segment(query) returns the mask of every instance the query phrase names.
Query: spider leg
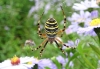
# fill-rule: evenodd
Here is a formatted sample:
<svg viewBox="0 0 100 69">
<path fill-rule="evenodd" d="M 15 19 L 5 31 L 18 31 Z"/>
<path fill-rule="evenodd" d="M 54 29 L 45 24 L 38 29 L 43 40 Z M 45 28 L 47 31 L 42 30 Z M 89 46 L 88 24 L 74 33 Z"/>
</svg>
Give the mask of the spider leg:
<svg viewBox="0 0 100 69">
<path fill-rule="evenodd" d="M 48 39 L 45 44 L 41 50 L 40 53 L 40 58 L 42 55 L 42 53 L 46 46 L 48 42 Z"/>
<path fill-rule="evenodd" d="M 44 13 L 45 12 L 43 12 L 38 21 L 38 25 L 37 23 L 38 27 L 38 35 L 42 38 L 46 38 L 47 37 L 45 33 L 41 33 L 40 26 L 40 21 Z"/>
<path fill-rule="evenodd" d="M 65 44 L 57 38 L 54 39 L 64 46 L 68 48 L 76 49 L 75 48 L 77 47 L 71 46 L 69 46 Z"/>
<path fill-rule="evenodd" d="M 34 51 L 32 50 L 37 50 L 42 47 L 42 44 L 43 46 L 48 39 L 46 39 L 36 48 L 31 50 Z"/>
<path fill-rule="evenodd" d="M 46 38 L 47 38 L 47 37 L 46 33 L 41 33 L 41 35 L 38 35 L 42 38 L 40 39 Z"/>
<path fill-rule="evenodd" d="M 59 42 L 61 44 L 65 46 L 64 44 L 62 41 L 57 38 L 54 39 Z M 70 47 L 68 46 L 66 46 L 66 47 Z"/>
<path fill-rule="evenodd" d="M 66 55 L 64 51 L 61 46 L 60 47 L 56 40 L 55 39 L 55 42 L 60 50 L 61 50 L 64 55 Z"/>
<path fill-rule="evenodd" d="M 63 33 L 63 31 L 62 30 L 58 30 L 57 35 L 58 37 L 62 37 Z"/>
<path fill-rule="evenodd" d="M 60 6 L 62 10 L 64 17 L 64 29 L 63 27 L 62 31 L 65 31 L 66 25 L 65 27 L 66 23 L 66 17 L 63 9 L 62 6 Z"/>
<path fill-rule="evenodd" d="M 66 17 L 63 9 L 62 6 L 60 6 L 63 13 L 64 19 L 64 25 L 62 30 L 60 30 L 61 35 L 62 37 L 64 30 L 65 32 L 66 24 Z"/>
<path fill-rule="evenodd" d="M 74 46 L 69 46 L 65 44 L 63 44 L 63 46 L 74 49 L 77 47 Z"/>
</svg>

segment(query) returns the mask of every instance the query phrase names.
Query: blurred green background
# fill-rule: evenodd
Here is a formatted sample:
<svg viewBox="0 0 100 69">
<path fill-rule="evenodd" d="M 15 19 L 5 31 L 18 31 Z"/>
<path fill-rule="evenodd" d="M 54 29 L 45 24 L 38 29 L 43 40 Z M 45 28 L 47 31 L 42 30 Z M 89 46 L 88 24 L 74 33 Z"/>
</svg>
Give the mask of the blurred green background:
<svg viewBox="0 0 100 69">
<path fill-rule="evenodd" d="M 33 22 L 34 19 L 30 18 L 27 17 L 29 10 L 30 9 L 33 4 L 34 6 L 34 2 L 30 2 L 29 0 L 20 1 L 22 0 L 0 0 L 0 16 L 1 14 L 0 19 L 0 33 L 1 31 L 0 36 L 0 61 L 5 60 L 3 59 L 11 58 L 11 56 L 18 55 L 25 55 L 26 53 L 22 51 L 22 49 L 24 45 L 25 40 L 33 37 L 34 35 L 33 33 L 37 32 L 36 31 L 33 24 L 34 20 Z"/>
</svg>

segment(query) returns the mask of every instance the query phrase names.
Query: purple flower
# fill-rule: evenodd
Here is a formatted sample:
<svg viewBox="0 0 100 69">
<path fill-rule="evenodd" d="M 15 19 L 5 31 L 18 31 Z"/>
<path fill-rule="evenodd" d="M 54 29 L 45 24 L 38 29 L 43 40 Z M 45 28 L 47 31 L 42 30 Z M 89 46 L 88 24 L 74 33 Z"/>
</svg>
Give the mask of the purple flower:
<svg viewBox="0 0 100 69">
<path fill-rule="evenodd" d="M 59 56 L 55 58 L 58 60 L 59 64 L 60 63 L 64 66 L 66 63 L 65 59 L 61 56 Z"/>
<path fill-rule="evenodd" d="M 74 43 L 74 41 L 69 41 L 66 43 L 65 44 L 70 47 L 75 47 L 79 45 L 77 44 L 81 41 L 78 39 L 77 40 L 76 39 Z M 65 45 L 64 47 L 63 45 L 63 49 L 66 49 Z"/>
<path fill-rule="evenodd" d="M 80 26 L 80 23 L 84 23 L 83 27 L 88 25 L 88 24 L 91 20 L 91 13 L 87 11 L 86 12 L 82 11 L 81 10 L 79 14 L 75 12 L 73 13 L 71 17 L 68 17 L 68 20 L 72 22 L 71 23 L 72 25 L 76 25 Z"/>
<path fill-rule="evenodd" d="M 39 69 L 45 69 L 45 67 L 49 67 L 51 69 L 57 69 L 56 65 L 49 59 L 41 59 L 40 61 L 39 59 L 38 65 Z"/>
<path fill-rule="evenodd" d="M 0 63 L 0 69 L 32 69 L 35 64 L 38 64 L 38 68 L 41 69 L 45 69 L 45 67 L 47 67 L 51 69 L 57 69 L 56 65 L 49 59 L 44 59 L 38 60 L 37 58 L 31 57 L 21 57 L 20 59 L 20 63 L 16 65 L 12 65 L 11 63 L 11 59 L 10 61 L 9 59 L 4 61 L 5 62 Z M 14 57 L 13 61 L 15 62 L 16 57 L 15 59 Z M 16 63 L 17 63 L 17 62 L 16 61 Z M 13 62 L 13 64 L 14 64 L 14 63 Z"/>
<path fill-rule="evenodd" d="M 86 10 L 90 8 L 99 8 L 99 6 L 96 2 L 96 0 L 83 0 L 85 1 L 81 1 L 80 3 L 75 3 L 73 7 L 72 8 L 76 10 Z"/>
<path fill-rule="evenodd" d="M 80 28 L 81 27 L 76 24 L 72 24 L 70 25 L 69 25 L 67 29 L 65 31 L 66 34 L 70 34 L 77 31 L 79 27 Z"/>
<path fill-rule="evenodd" d="M 71 17 L 68 17 L 68 19 L 71 23 L 71 25 L 69 25 L 68 29 L 72 30 L 71 31 L 71 34 L 73 32 L 77 32 L 78 28 L 86 27 L 89 26 L 89 22 L 92 20 L 91 17 L 91 13 L 87 11 L 83 12 L 85 11 L 80 11 L 80 13 L 79 14 L 74 12 Z M 66 33 L 67 33 L 67 32 L 66 31 Z"/>
<path fill-rule="evenodd" d="M 99 34 L 100 23 L 100 19 L 99 18 L 95 18 L 97 19 L 93 19 L 90 23 L 90 26 L 83 28 L 79 28 L 77 32 L 79 34 L 84 34 L 88 35 L 88 34 L 92 36 L 95 36 Z M 98 28 L 98 31 L 94 30 L 97 28 Z"/>
<path fill-rule="evenodd" d="M 65 61 L 67 60 L 61 56 L 60 56 L 56 57 L 56 58 L 61 65 L 62 65 L 62 69 L 65 69 L 64 66 L 65 68 L 65 64 L 69 61 Z M 68 59 L 68 58 L 67 57 L 67 59 Z"/>
<path fill-rule="evenodd" d="M 99 11 L 95 10 L 91 12 L 91 18 L 93 19 L 98 17 L 98 12 Z"/>
<path fill-rule="evenodd" d="M 62 65 L 62 69 L 65 69 L 65 66 L 68 62 L 68 58 L 64 58 L 61 56 L 60 56 L 56 57 L 56 58 L 61 65 Z M 70 60 L 69 66 L 72 67 L 74 66 L 73 62 L 71 61 Z M 74 55 L 72 54 L 74 53 L 70 53 L 70 56 Z"/>
<path fill-rule="evenodd" d="M 79 35 L 85 35 L 86 36 L 87 35 L 96 36 L 96 34 L 93 29 L 95 27 L 87 27 L 85 28 L 79 28 L 77 32 Z"/>
</svg>

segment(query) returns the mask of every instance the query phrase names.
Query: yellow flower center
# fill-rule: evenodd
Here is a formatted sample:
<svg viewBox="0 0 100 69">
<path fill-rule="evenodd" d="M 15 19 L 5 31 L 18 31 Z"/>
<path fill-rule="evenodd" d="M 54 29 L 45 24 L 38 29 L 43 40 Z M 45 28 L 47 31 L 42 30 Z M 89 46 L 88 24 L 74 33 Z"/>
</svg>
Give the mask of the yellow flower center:
<svg viewBox="0 0 100 69">
<path fill-rule="evenodd" d="M 20 63 L 20 59 L 15 55 L 11 60 L 11 64 L 14 65 L 18 65 Z"/>
<path fill-rule="evenodd" d="M 27 62 L 27 64 L 32 64 L 31 60 L 30 62 Z"/>
<path fill-rule="evenodd" d="M 99 18 L 95 18 L 97 19 L 93 19 L 90 23 L 90 26 L 96 26 L 100 25 L 100 19 Z"/>
<path fill-rule="evenodd" d="M 19 58 L 16 56 L 15 55 L 12 59 L 13 62 L 17 62 L 15 61 Z"/>
</svg>

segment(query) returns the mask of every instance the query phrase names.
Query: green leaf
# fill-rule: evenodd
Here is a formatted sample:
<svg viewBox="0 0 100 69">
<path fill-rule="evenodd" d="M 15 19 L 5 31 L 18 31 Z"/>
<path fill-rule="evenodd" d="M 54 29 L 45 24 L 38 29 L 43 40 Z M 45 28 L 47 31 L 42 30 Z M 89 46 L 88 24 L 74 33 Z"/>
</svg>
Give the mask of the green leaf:
<svg viewBox="0 0 100 69">
<path fill-rule="evenodd" d="M 92 67 L 90 68 L 94 69 L 96 68 L 90 63 L 92 62 L 89 62 L 89 61 L 86 57 L 82 55 L 83 59 L 88 66 L 88 67 Z"/>
<path fill-rule="evenodd" d="M 100 54 L 100 48 L 91 44 L 89 44 L 93 51 L 97 53 L 99 56 Z"/>
<path fill-rule="evenodd" d="M 86 44 L 82 41 L 78 44 L 77 49 L 77 51 L 81 53 L 83 53 L 83 48 L 85 45 Z"/>
<path fill-rule="evenodd" d="M 92 37 L 90 38 L 92 43 L 91 44 L 93 43 L 95 46 L 99 46 L 99 39 L 95 37 L 90 36 Z"/>
<path fill-rule="evenodd" d="M 85 52 L 83 48 L 85 45 L 86 44 L 82 42 L 84 41 L 81 41 L 78 46 L 77 51 L 80 55 L 84 61 L 88 68 L 90 68 L 95 69 L 95 68 L 91 63 L 85 56 L 84 54 Z"/>
<path fill-rule="evenodd" d="M 95 68 L 91 63 L 84 55 L 84 54 L 79 52 L 79 53 L 87 66 L 89 68 L 95 69 Z"/>
</svg>

